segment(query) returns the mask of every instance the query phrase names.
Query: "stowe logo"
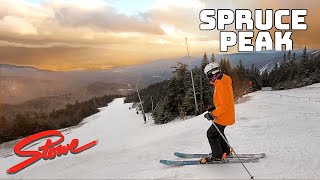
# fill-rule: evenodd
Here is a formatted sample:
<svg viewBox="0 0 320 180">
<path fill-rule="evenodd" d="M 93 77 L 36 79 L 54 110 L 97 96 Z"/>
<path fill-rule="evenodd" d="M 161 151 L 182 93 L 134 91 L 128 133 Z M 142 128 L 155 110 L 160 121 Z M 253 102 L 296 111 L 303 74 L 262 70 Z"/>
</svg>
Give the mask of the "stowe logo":
<svg viewBox="0 0 320 180">
<path fill-rule="evenodd" d="M 56 130 L 49 130 L 42 132 L 38 133 L 25 138 L 15 145 L 14 150 L 15 154 L 20 157 L 30 157 L 30 158 L 14 166 L 7 170 L 7 174 L 12 174 L 16 173 L 38 161 L 42 158 L 45 160 L 51 159 L 55 159 L 56 156 L 60 157 L 62 155 L 67 155 L 69 151 L 73 154 L 77 154 L 86 150 L 94 146 L 98 143 L 98 139 L 80 147 L 77 147 L 79 143 L 79 139 L 74 139 L 68 144 L 64 146 L 59 144 L 64 141 L 64 135 L 60 132 Z M 45 138 L 51 137 L 52 136 L 56 136 L 61 137 L 56 141 L 52 142 L 51 138 L 47 140 L 45 144 L 46 145 L 38 147 L 38 150 L 21 150 L 25 147 L 38 140 Z"/>
</svg>

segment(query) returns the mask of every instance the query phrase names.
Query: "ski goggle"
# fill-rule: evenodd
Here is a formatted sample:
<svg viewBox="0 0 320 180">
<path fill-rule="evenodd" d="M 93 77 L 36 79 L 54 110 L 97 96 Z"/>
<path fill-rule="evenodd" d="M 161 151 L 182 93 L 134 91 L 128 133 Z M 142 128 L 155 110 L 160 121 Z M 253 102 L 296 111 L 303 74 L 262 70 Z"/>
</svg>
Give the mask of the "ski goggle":
<svg viewBox="0 0 320 180">
<path fill-rule="evenodd" d="M 218 68 L 220 67 L 217 67 L 212 69 L 206 73 L 206 77 L 210 79 L 214 76 L 213 72 L 221 69 Z"/>
</svg>

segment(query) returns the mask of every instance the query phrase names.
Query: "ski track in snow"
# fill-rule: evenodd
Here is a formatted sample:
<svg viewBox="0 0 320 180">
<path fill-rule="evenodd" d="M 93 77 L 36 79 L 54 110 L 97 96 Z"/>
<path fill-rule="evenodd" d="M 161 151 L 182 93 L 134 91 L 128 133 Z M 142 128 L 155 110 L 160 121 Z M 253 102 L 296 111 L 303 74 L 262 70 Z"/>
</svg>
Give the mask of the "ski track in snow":
<svg viewBox="0 0 320 180">
<path fill-rule="evenodd" d="M 16 174 L 10 176 L 5 173 L 8 168 L 20 162 L 24 159 L 15 155 L 0 159 L 0 178 L 12 179 L 33 178 L 44 178 L 55 179 L 60 178 L 83 179 L 91 178 L 122 179 L 193 179 L 197 178 L 206 179 L 235 179 L 244 178 L 249 179 L 248 175 L 240 164 L 207 165 L 175 167 L 165 166 L 159 163 L 159 159 L 179 159 L 172 154 L 176 151 L 192 153 L 206 153 L 210 151 L 206 136 L 206 132 L 211 124 L 202 115 L 186 120 L 177 120 L 164 125 L 156 125 L 151 121 L 144 125 L 141 115 L 137 115 L 134 109 L 129 110 L 130 104 L 124 104 L 122 98 L 115 100 L 96 114 L 84 119 L 85 124 L 80 127 L 64 131 L 65 137 L 63 144 L 69 143 L 74 137 L 79 139 L 80 145 L 98 139 L 98 145 L 86 151 L 76 155 L 70 154 L 47 161 L 41 160 Z M 236 124 L 225 129 L 227 137 L 237 153 L 256 153 L 265 152 L 268 156 L 257 163 L 245 164 L 256 179 L 289 178 L 305 179 L 320 178 L 320 159 L 317 155 L 320 139 L 320 102 L 312 102 L 308 99 L 320 99 L 320 83 L 303 88 L 281 91 L 261 91 L 249 94 L 250 100 L 236 105 Z M 0 150 L 0 154 L 7 153 L 8 148 Z M 32 149 L 40 145 L 35 145 Z"/>
</svg>

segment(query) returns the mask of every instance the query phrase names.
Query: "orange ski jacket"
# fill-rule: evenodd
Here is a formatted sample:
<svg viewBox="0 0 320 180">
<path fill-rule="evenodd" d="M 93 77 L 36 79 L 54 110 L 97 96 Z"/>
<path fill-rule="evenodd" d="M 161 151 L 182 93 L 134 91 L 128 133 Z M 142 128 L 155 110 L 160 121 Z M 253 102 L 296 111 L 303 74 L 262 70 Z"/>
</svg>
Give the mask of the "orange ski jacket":
<svg viewBox="0 0 320 180">
<path fill-rule="evenodd" d="M 215 117 L 218 117 L 213 121 L 216 123 L 224 126 L 231 125 L 235 123 L 235 116 L 234 99 L 232 85 L 232 79 L 228 76 L 224 74 L 223 73 L 223 77 L 221 79 L 217 79 L 214 81 L 214 85 L 215 89 L 213 97 L 214 101 L 214 104 L 216 108 L 212 113 Z"/>
</svg>

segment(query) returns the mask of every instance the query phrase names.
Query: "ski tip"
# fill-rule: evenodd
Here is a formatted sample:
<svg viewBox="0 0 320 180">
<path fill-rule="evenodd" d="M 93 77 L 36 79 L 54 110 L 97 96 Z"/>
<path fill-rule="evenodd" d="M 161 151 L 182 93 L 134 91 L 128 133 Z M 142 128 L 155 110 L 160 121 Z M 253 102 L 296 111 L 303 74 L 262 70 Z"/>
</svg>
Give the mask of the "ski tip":
<svg viewBox="0 0 320 180">
<path fill-rule="evenodd" d="M 175 152 L 174 152 L 174 155 L 177 156 L 181 156 L 185 153 Z"/>
<path fill-rule="evenodd" d="M 196 160 L 184 161 L 168 160 L 160 160 L 160 163 L 166 165 L 173 166 L 177 166 L 192 165 L 196 165 L 200 164 L 200 161 Z"/>
<path fill-rule="evenodd" d="M 266 153 L 261 153 L 259 157 L 261 158 L 265 158 L 266 157 Z"/>
<path fill-rule="evenodd" d="M 165 164 L 165 166 L 168 162 L 168 160 L 162 160 L 158 161 L 162 164 Z"/>
<path fill-rule="evenodd" d="M 159 162 L 164 165 L 172 165 L 174 164 L 170 161 L 166 160 L 160 160 Z"/>
</svg>

